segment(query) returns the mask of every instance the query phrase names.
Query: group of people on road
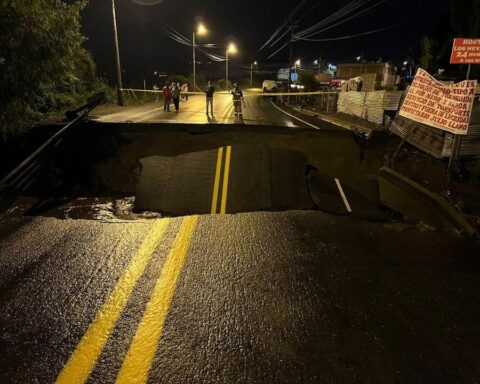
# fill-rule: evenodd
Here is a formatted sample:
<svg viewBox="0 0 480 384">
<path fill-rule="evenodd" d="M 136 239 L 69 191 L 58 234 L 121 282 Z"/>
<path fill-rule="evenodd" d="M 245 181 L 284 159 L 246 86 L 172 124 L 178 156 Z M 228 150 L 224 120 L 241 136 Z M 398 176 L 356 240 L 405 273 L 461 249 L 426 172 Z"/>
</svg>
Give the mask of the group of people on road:
<svg viewBox="0 0 480 384">
<path fill-rule="evenodd" d="M 188 84 L 184 83 L 181 87 L 179 83 L 172 83 L 167 82 L 163 88 L 162 91 L 164 98 L 164 112 L 170 112 L 170 106 L 173 101 L 175 112 L 179 111 L 181 99 L 188 102 Z M 242 91 L 239 86 L 235 83 L 231 92 L 230 92 L 233 97 L 234 110 L 235 116 L 241 117 L 243 114 L 242 109 L 242 105 L 244 105 L 244 96 Z M 214 117 L 213 96 L 214 98 L 215 88 L 211 81 L 208 81 L 207 85 L 204 91 L 206 98 L 206 115 Z M 158 102 L 158 95 L 157 100 Z"/>
<path fill-rule="evenodd" d="M 184 101 L 188 101 L 188 84 L 186 83 L 181 86 L 180 87 L 180 83 L 175 83 L 171 84 L 167 82 L 163 88 L 162 91 L 164 98 L 164 112 L 170 112 L 170 106 L 173 101 L 173 103 L 175 108 L 175 112 L 178 112 L 180 107 L 180 101 L 182 97 Z M 157 99 L 158 102 L 158 96 Z"/>
<path fill-rule="evenodd" d="M 236 82 L 233 86 L 233 90 L 230 92 L 233 97 L 234 110 L 235 116 L 239 117 L 243 116 L 242 106 L 245 106 L 244 96 L 242 91 Z M 213 96 L 215 92 L 215 89 L 211 81 L 208 81 L 207 87 L 203 90 L 206 96 L 206 115 L 209 116 L 209 107 L 210 109 L 210 113 L 212 117 L 214 117 L 213 108 Z"/>
</svg>

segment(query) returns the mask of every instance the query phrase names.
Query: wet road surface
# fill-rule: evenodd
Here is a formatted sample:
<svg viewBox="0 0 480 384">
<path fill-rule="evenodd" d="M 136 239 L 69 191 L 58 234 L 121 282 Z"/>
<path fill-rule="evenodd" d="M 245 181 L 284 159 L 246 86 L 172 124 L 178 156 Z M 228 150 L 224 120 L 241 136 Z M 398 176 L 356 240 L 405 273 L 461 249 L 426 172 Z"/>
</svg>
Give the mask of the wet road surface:
<svg viewBox="0 0 480 384">
<path fill-rule="evenodd" d="M 331 128 L 331 125 L 320 120 L 303 115 L 291 109 L 272 103 L 270 98 L 247 94 L 245 98 L 246 104 L 243 110 L 243 119 L 235 117 L 231 95 L 223 94 L 217 94 L 214 98 L 214 117 L 205 115 L 205 97 L 198 95 L 190 96 L 189 100 L 181 103 L 179 113 L 174 112 L 173 105 L 170 112 L 163 112 L 163 101 L 149 103 L 142 105 L 111 109 L 107 108 L 100 108 L 92 113 L 95 120 L 101 122 L 115 123 L 124 122 L 147 123 L 173 123 L 208 124 L 237 124 L 283 126 L 293 128 L 304 127 L 315 129 Z"/>
<path fill-rule="evenodd" d="M 176 125 L 173 131 L 133 126 L 118 133 L 115 125 L 100 130 L 89 150 L 79 149 L 90 158 L 97 152 L 113 154 L 100 158 L 94 169 L 103 187 L 123 193 L 124 200 L 94 196 L 78 198 L 51 209 L 21 210 L 18 205 L 0 216 L 0 383 L 416 383 L 477 383 L 480 376 L 480 248 L 479 242 L 387 220 L 372 190 L 378 159 L 362 159 L 352 135 L 321 125 L 319 131 L 280 111 L 268 101 L 256 98 L 258 105 L 246 109 L 244 118 L 282 126 L 282 133 L 258 127 L 195 133 Z M 104 122 L 168 122 L 164 113 L 146 105 L 103 115 Z M 180 114 L 170 113 L 168 119 L 203 124 L 210 123 L 203 114 L 203 100 L 191 98 Z M 227 96 L 218 99 L 219 121 L 233 122 Z M 128 212 L 133 205 L 153 212 Z M 161 213 L 181 216 L 167 219 Z M 67 158 L 74 153 L 65 148 Z"/>
<path fill-rule="evenodd" d="M 480 314 L 478 310 L 480 299 L 478 243 L 400 225 L 370 223 L 313 212 L 292 211 L 284 213 L 257 213 L 205 216 L 110 223 L 91 220 L 62 220 L 46 217 L 4 217 L 1 222 L 0 259 L 0 382 L 5 383 L 194 383 L 316 383 L 320 382 L 343 383 L 373 382 L 384 383 L 476 383 L 480 374 Z"/>
</svg>

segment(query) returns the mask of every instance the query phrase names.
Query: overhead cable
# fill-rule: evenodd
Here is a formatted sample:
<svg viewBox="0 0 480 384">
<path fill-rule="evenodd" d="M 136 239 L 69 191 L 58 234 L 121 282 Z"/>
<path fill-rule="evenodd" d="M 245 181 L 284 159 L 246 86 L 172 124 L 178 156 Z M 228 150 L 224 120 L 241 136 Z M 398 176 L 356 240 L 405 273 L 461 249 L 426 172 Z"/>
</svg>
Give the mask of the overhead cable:
<svg viewBox="0 0 480 384">
<path fill-rule="evenodd" d="M 383 31 L 392 29 L 400 27 L 400 26 L 412 23 L 416 21 L 418 21 L 418 18 L 417 20 L 401 23 L 391 26 L 377 29 L 362 33 L 351 35 L 339 37 L 327 38 L 318 39 L 304 38 L 299 39 L 299 40 L 312 42 L 323 42 L 334 41 L 345 40 L 353 38 L 359 37 L 376 33 Z"/>
<path fill-rule="evenodd" d="M 282 24 L 278 27 L 267 41 L 259 48 L 258 52 L 262 50 L 267 46 L 279 35 L 292 19 L 295 14 L 306 4 L 308 0 L 302 0 L 286 18 Z"/>
<path fill-rule="evenodd" d="M 354 0 L 348 4 L 324 19 L 310 27 L 300 32 L 296 33 L 297 37 L 302 37 L 309 34 L 313 33 L 321 28 L 326 26 L 339 20 L 343 17 L 346 16 L 367 4 L 371 0 Z"/>
<path fill-rule="evenodd" d="M 307 35 L 308 36 L 303 35 L 303 36 L 296 34 L 293 39 L 296 41 L 300 40 L 303 38 L 309 38 L 331 29 L 359 17 L 363 14 L 379 6 L 387 1 L 388 0 L 382 0 L 361 11 L 353 15 L 334 24 L 312 33 Z"/>
</svg>

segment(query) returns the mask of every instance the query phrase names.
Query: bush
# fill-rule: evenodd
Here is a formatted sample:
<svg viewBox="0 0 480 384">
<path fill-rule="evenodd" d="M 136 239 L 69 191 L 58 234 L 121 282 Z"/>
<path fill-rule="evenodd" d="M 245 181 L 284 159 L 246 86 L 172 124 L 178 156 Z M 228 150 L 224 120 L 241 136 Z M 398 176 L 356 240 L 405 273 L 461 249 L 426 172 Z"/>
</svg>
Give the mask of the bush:
<svg viewBox="0 0 480 384">
<path fill-rule="evenodd" d="M 232 83 L 229 79 L 228 83 L 228 87 L 226 87 L 226 80 L 224 79 L 220 79 L 214 83 L 215 89 L 218 91 L 225 91 L 226 89 L 231 90 L 233 87 Z"/>
<path fill-rule="evenodd" d="M 199 91 L 203 90 L 206 86 L 208 81 L 207 82 L 207 78 L 203 75 L 196 75 L 196 81 L 197 87 L 200 89 L 194 90 L 193 87 L 194 82 L 193 79 L 193 74 L 190 74 L 187 79 L 189 86 L 190 91 Z"/>
<path fill-rule="evenodd" d="M 82 102 L 93 93 L 105 86 L 97 80 L 95 64 L 90 54 L 82 46 L 85 39 L 80 32 L 80 12 L 86 4 L 86 0 L 81 0 L 67 3 L 61 0 L 25 0 L 7 1 L 1 0 L 0 8 L 0 135 L 8 131 L 14 131 L 34 123 L 43 115 L 65 109 Z"/>
</svg>

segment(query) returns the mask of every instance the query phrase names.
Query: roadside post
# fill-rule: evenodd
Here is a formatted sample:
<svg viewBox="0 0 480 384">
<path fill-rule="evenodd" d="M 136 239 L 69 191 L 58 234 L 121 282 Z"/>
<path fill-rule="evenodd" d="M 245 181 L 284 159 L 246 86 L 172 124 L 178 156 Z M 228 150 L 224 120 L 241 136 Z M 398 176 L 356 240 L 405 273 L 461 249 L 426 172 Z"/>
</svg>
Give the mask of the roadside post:
<svg viewBox="0 0 480 384">
<path fill-rule="evenodd" d="M 472 64 L 480 64 L 480 39 L 455 38 L 453 44 L 451 55 L 450 64 L 464 65 L 468 65 L 466 77 L 466 80 L 470 80 L 471 68 Z M 452 149 L 447 171 L 448 175 L 448 182 L 452 171 L 452 168 L 458 159 L 461 143 L 461 136 L 457 134 L 454 134 L 454 139 L 452 145 Z"/>
</svg>

